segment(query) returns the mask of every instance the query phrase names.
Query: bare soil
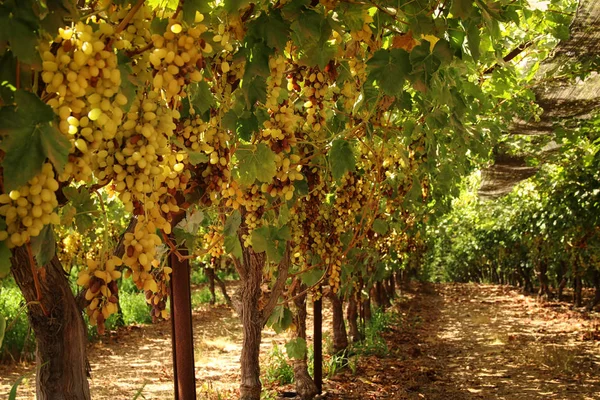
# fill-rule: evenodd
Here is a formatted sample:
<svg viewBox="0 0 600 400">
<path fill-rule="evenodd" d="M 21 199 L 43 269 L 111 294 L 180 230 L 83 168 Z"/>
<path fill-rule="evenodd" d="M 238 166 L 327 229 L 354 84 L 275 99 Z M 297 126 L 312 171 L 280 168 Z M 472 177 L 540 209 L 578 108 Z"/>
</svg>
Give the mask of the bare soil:
<svg viewBox="0 0 600 400">
<path fill-rule="evenodd" d="M 577 399 L 600 399 L 600 315 L 570 309 L 567 303 L 539 302 L 533 297 L 524 296 L 513 288 L 489 285 L 455 284 L 451 285 L 415 285 L 402 291 L 393 309 L 398 314 L 389 330 L 384 333 L 388 349 L 387 356 L 363 356 L 350 368 L 346 368 L 324 382 L 324 397 L 328 399 L 512 399 L 516 400 Z M 92 399 L 131 400 L 140 389 L 145 399 L 173 399 L 170 329 L 169 321 L 153 325 L 128 327 L 112 333 L 101 341 L 90 345 L 89 356 L 92 369 Z M 198 399 L 235 399 L 237 394 L 241 330 L 238 318 L 230 308 L 220 306 L 204 306 L 193 311 Z M 0 398 L 5 398 L 11 386 L 20 377 L 35 370 L 32 364 L 0 365 Z M 273 343 L 282 344 L 287 338 L 266 329 L 263 336 L 262 359 L 267 362 Z M 18 399 L 34 399 L 35 382 L 31 376 L 19 386 Z M 293 388 L 268 385 L 268 389 L 280 392 Z"/>
</svg>

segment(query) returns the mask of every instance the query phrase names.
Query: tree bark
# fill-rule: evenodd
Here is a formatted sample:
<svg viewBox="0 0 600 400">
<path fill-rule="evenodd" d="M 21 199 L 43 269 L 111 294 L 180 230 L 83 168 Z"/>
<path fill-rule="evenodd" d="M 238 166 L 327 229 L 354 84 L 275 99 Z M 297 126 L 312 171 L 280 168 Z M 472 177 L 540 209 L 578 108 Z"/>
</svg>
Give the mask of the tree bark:
<svg viewBox="0 0 600 400">
<path fill-rule="evenodd" d="M 580 277 L 575 277 L 574 280 L 574 289 L 573 302 L 575 307 L 581 307 L 582 303 L 582 278 Z"/>
<path fill-rule="evenodd" d="M 338 294 L 330 293 L 328 296 L 332 304 L 333 318 L 332 328 L 333 332 L 333 353 L 336 354 L 341 352 L 345 350 L 348 346 L 348 339 L 345 325 L 343 315 L 343 302 L 340 298 Z"/>
<path fill-rule="evenodd" d="M 547 300 L 551 295 L 547 273 L 547 262 L 545 259 L 541 259 L 538 265 L 538 276 L 540 287 L 538 293 L 538 297 L 543 297 L 544 295 Z"/>
<path fill-rule="evenodd" d="M 587 311 L 592 311 L 595 306 L 600 303 L 600 271 L 594 269 L 593 274 L 593 281 L 595 289 L 595 294 L 593 299 L 591 299 L 587 307 Z"/>
<path fill-rule="evenodd" d="M 364 339 L 363 335 L 362 335 L 358 326 L 358 302 L 356 298 L 357 294 L 353 293 L 350 297 L 348 301 L 347 311 L 347 316 L 349 327 L 350 334 L 354 343 L 359 342 Z"/>
<path fill-rule="evenodd" d="M 211 299 L 209 303 L 210 305 L 214 305 L 216 303 L 215 282 L 215 272 L 214 268 L 210 267 L 205 267 L 204 270 L 208 280 L 209 286 L 209 290 L 211 294 Z"/>
<path fill-rule="evenodd" d="M 294 375 L 297 395 L 303 400 L 309 400 L 314 398 L 318 392 L 318 390 L 314 382 L 308 372 L 307 355 L 306 352 L 302 358 L 293 360 Z M 306 321 L 307 313 L 306 298 L 307 296 L 305 292 L 304 294 L 294 299 L 295 309 L 296 307 L 295 322 L 295 337 L 306 341 Z M 306 289 L 306 285 L 300 285 L 295 289 L 294 294 L 302 293 Z"/>
<path fill-rule="evenodd" d="M 88 367 L 86 356 L 87 335 L 83 319 L 61 263 L 56 256 L 48 264 L 41 268 L 32 264 L 26 247 L 20 247 L 13 250 L 12 271 L 14 278 L 28 304 L 28 317 L 36 336 L 36 361 L 37 365 L 36 388 L 38 400 L 90 400 L 89 384 L 87 379 Z M 36 281 L 39 282 L 39 294 L 36 288 Z"/>
</svg>

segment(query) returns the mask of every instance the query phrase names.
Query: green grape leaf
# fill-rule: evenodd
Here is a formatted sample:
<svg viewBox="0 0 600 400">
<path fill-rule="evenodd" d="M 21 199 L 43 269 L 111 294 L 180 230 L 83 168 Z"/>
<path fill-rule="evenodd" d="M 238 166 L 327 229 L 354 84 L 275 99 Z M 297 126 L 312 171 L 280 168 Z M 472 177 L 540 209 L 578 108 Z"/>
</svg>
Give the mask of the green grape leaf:
<svg viewBox="0 0 600 400">
<path fill-rule="evenodd" d="M 289 309 L 282 306 L 276 306 L 273 311 L 266 324 L 269 327 L 273 329 L 276 333 L 280 333 L 288 329 L 292 325 L 293 319 L 293 315 Z"/>
<path fill-rule="evenodd" d="M 0 348 L 2 347 L 3 341 L 5 335 L 6 325 L 6 320 L 4 316 L 0 314 Z"/>
<path fill-rule="evenodd" d="M 202 81 L 197 83 L 189 85 L 188 88 L 188 94 L 190 103 L 198 113 L 203 114 L 216 104 L 216 101 L 213 95 L 207 82 L 206 81 Z"/>
<path fill-rule="evenodd" d="M 288 227 L 284 227 L 280 229 L 270 226 L 263 226 L 252 231 L 251 237 L 253 249 L 257 252 L 266 252 L 268 259 L 276 263 L 280 262 L 285 252 L 287 241 L 291 239 L 290 233 Z"/>
<path fill-rule="evenodd" d="M 251 108 L 254 106 L 256 102 L 260 102 L 264 103 L 266 101 L 267 91 L 266 79 L 261 76 L 256 76 L 252 77 L 251 75 L 245 74 L 242 83 L 241 87 L 248 107 Z"/>
<path fill-rule="evenodd" d="M 440 60 L 442 65 L 447 65 L 452 61 L 453 57 L 453 53 L 449 42 L 444 39 L 441 39 L 436 42 L 432 54 L 439 60 Z"/>
<path fill-rule="evenodd" d="M 241 244 L 239 239 L 236 234 L 235 236 L 226 236 L 224 240 L 224 244 L 225 250 L 227 253 L 231 254 L 237 258 L 240 259 L 243 257 L 242 250 Z"/>
<path fill-rule="evenodd" d="M 167 29 L 168 25 L 168 18 L 163 18 L 155 17 L 151 22 L 150 29 L 151 33 L 161 35 L 165 33 Z"/>
<path fill-rule="evenodd" d="M 290 30 L 286 22 L 283 21 L 279 10 L 275 10 L 268 14 L 263 14 L 260 16 L 249 25 L 246 37 L 251 37 L 257 40 L 264 40 L 267 46 L 274 49 L 283 50 L 285 47 L 289 38 Z"/>
<path fill-rule="evenodd" d="M 274 152 L 263 143 L 261 143 L 255 146 L 251 145 L 240 145 L 235 154 L 239 163 L 234 170 L 236 177 L 242 185 L 251 185 L 257 180 L 261 182 L 270 182 L 276 174 L 276 157 Z"/>
<path fill-rule="evenodd" d="M 231 215 L 227 218 L 224 225 L 223 232 L 225 236 L 237 236 L 237 231 L 241 223 L 241 214 L 239 210 L 234 210 Z"/>
<path fill-rule="evenodd" d="M 31 238 L 31 249 L 39 267 L 47 265 L 56 254 L 56 242 L 52 225 L 46 225 L 42 230 L 38 236 Z"/>
<path fill-rule="evenodd" d="M 473 10 L 473 0 L 452 0 L 450 11 L 454 17 L 465 19 L 470 15 Z"/>
<path fill-rule="evenodd" d="M 203 163 L 207 163 L 209 160 L 209 158 L 204 152 L 200 151 L 188 151 L 188 157 L 191 164 L 195 166 L 196 165 Z"/>
<path fill-rule="evenodd" d="M 307 344 L 304 338 L 297 337 L 297 338 L 290 340 L 285 346 L 287 354 L 289 358 L 299 359 L 303 359 L 307 353 Z"/>
<path fill-rule="evenodd" d="M 78 231 L 82 233 L 87 231 L 93 227 L 94 223 L 94 216 L 100 212 L 86 187 L 83 185 L 78 188 L 72 187 L 67 187 L 63 188 L 63 193 L 76 212 L 73 216 L 75 221 L 75 225 Z M 63 217 L 67 217 L 69 213 L 64 213 Z"/>
<path fill-rule="evenodd" d="M 189 25 L 193 24 L 195 19 L 196 11 L 197 11 L 203 14 L 209 13 L 212 9 L 209 4 L 208 0 L 185 0 L 183 3 L 182 13 L 184 22 L 185 22 Z"/>
<path fill-rule="evenodd" d="M 10 272 L 11 264 L 12 266 L 11 259 L 12 255 L 10 250 L 6 244 L 6 241 L 2 241 L 0 244 L 0 279 L 6 277 Z"/>
<path fill-rule="evenodd" d="M 51 108 L 44 103 L 34 94 L 18 89 L 14 94 L 16 106 L 0 107 L 0 132 L 5 136 L 0 146 L 6 154 L 2 163 L 3 168 L 5 191 L 10 191 L 24 185 L 40 171 L 47 157 L 60 173 L 66 163 L 71 145 L 69 140 L 59 132 L 54 122 L 55 115 Z"/>
<path fill-rule="evenodd" d="M 373 57 L 367 62 L 369 81 L 373 81 L 377 82 L 377 86 L 385 93 L 392 96 L 398 95 L 402 93 L 405 79 L 411 73 L 411 66 L 409 53 L 402 49 L 393 49 L 389 50 L 381 49 L 374 53 Z"/>
<path fill-rule="evenodd" d="M 389 228 L 389 224 L 385 221 L 381 219 L 375 219 L 372 226 L 373 230 L 374 231 L 379 234 L 382 235 L 386 234 Z"/>
<path fill-rule="evenodd" d="M 301 274 L 300 277 L 302 283 L 309 287 L 314 286 L 323 276 L 324 272 L 322 269 L 314 268 L 310 270 Z"/>
<path fill-rule="evenodd" d="M 329 159 L 330 161 L 332 174 L 335 180 L 339 180 L 345 173 L 349 171 L 351 172 L 355 170 L 355 158 L 350 142 L 343 139 L 335 139 L 329 152 Z"/>
<path fill-rule="evenodd" d="M 7 41 L 10 43 L 10 47 L 15 56 L 22 62 L 31 65 L 41 65 L 41 59 L 36 47 L 39 39 L 37 32 L 38 27 L 32 27 L 28 21 L 13 15 L 10 9 L 4 7 L 0 7 L 0 42 Z"/>
<path fill-rule="evenodd" d="M 129 111 L 136 97 L 137 93 L 137 87 L 142 85 L 137 81 L 137 78 L 133 75 L 133 71 L 131 65 L 131 59 L 124 54 L 123 52 L 119 52 L 118 57 L 118 68 L 120 72 L 121 78 L 121 83 L 120 90 L 123 95 L 127 98 L 127 104 L 122 107 L 125 113 Z"/>
<path fill-rule="evenodd" d="M 250 4 L 250 0 L 224 0 L 223 3 L 224 8 L 226 12 L 230 15 L 239 15 L 241 11 L 245 9 Z"/>
<path fill-rule="evenodd" d="M 467 41 L 470 52 L 473 59 L 475 62 L 479 59 L 481 54 L 480 50 L 480 46 L 481 40 L 480 33 L 478 25 L 476 21 L 470 20 L 466 27 L 467 35 Z"/>
<path fill-rule="evenodd" d="M 292 38 L 294 42 L 300 50 L 299 55 L 299 63 L 310 66 L 319 66 L 322 70 L 334 56 L 338 48 L 329 42 L 332 30 L 330 22 L 326 16 L 315 11 L 311 10 L 306 10 L 292 23 L 290 27 L 292 31 Z"/>
<path fill-rule="evenodd" d="M 41 7 L 47 7 L 40 13 L 41 27 L 47 32 L 54 34 L 58 31 L 58 29 L 65 26 L 70 21 L 77 21 L 79 18 L 76 6 L 74 2 L 69 0 L 47 0 L 44 2 L 36 2 Z"/>
</svg>

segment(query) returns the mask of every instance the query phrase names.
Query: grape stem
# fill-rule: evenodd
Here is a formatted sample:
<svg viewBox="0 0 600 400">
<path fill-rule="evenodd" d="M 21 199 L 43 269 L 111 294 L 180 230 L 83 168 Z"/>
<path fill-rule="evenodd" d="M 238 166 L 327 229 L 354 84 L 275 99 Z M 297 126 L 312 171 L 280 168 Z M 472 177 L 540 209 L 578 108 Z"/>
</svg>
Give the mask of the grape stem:
<svg viewBox="0 0 600 400">
<path fill-rule="evenodd" d="M 116 28 L 114 33 L 116 34 L 119 33 L 124 30 L 129 23 L 133 18 L 137 12 L 142 6 L 144 4 L 145 0 L 138 0 L 138 1 L 131 9 L 128 13 L 119 24 Z"/>
<path fill-rule="evenodd" d="M 49 314 L 42 302 L 42 297 L 37 268 L 36 267 L 36 263 L 34 259 L 33 254 L 31 247 L 31 243 L 27 241 L 26 247 L 29 258 L 30 265 L 33 279 L 36 292 L 36 297 L 37 301 L 41 308 L 43 313 L 47 317 L 49 317 Z"/>
</svg>

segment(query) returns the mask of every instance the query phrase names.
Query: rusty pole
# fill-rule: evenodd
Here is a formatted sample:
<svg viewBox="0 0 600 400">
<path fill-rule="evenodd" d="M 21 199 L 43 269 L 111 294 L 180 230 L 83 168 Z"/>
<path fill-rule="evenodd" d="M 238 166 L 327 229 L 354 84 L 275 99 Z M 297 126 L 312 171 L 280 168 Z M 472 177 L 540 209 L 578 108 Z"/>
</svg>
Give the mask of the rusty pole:
<svg viewBox="0 0 600 400">
<path fill-rule="evenodd" d="M 190 271 L 190 264 L 188 259 L 180 261 L 175 253 L 171 253 L 169 257 L 169 265 L 172 269 L 171 282 L 171 310 L 172 332 L 173 364 L 174 378 L 175 400 L 196 400 L 195 373 L 192 319 L 191 304 Z M 189 254 L 186 248 L 179 248 L 179 252 L 183 255 Z M 172 224 L 173 228 L 179 222 L 175 218 Z"/>
<path fill-rule="evenodd" d="M 322 393 L 323 373 L 322 367 L 323 367 L 322 338 L 322 292 L 319 287 L 317 294 L 319 296 L 318 300 L 314 300 L 313 304 L 314 332 L 313 336 L 314 358 L 314 363 L 313 367 L 314 373 L 314 382 L 320 395 Z"/>
</svg>

